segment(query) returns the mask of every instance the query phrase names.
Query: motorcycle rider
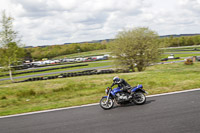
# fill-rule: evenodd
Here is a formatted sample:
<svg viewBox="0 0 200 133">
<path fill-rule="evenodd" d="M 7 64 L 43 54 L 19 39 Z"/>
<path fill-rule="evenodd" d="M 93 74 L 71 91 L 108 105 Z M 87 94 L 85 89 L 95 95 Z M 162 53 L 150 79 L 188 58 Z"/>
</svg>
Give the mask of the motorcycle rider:
<svg viewBox="0 0 200 133">
<path fill-rule="evenodd" d="M 119 90 L 126 92 L 130 93 L 129 94 L 129 97 L 128 96 L 129 99 L 133 97 L 130 95 L 131 94 L 130 91 L 131 87 L 125 80 L 120 78 L 117 76 L 113 78 L 113 85 L 112 83 L 111 88 L 115 85 L 117 84 L 119 88 L 120 87 L 122 88 Z"/>
</svg>

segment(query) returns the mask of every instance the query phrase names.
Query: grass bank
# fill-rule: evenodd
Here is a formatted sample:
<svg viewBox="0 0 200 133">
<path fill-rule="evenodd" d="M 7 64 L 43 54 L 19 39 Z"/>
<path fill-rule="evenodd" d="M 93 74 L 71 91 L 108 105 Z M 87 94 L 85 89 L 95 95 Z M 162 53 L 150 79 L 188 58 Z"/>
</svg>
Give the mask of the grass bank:
<svg viewBox="0 0 200 133">
<path fill-rule="evenodd" d="M 26 112 L 57 108 L 62 107 L 66 107 L 85 104 L 99 102 L 100 98 L 104 95 L 104 91 L 106 87 L 112 85 L 112 78 L 117 75 L 126 80 L 133 86 L 139 84 L 143 84 L 145 90 L 146 90 L 151 94 L 156 94 L 176 91 L 183 90 L 191 89 L 200 87 L 200 63 L 195 63 L 194 65 L 188 66 L 181 63 L 176 63 L 172 64 L 158 65 L 148 67 L 145 72 L 127 73 L 113 74 L 95 75 L 89 76 L 75 77 L 60 79 L 41 81 L 29 82 L 24 83 L 8 84 L 4 84 L 0 85 L 0 116 L 6 115 Z"/>
</svg>

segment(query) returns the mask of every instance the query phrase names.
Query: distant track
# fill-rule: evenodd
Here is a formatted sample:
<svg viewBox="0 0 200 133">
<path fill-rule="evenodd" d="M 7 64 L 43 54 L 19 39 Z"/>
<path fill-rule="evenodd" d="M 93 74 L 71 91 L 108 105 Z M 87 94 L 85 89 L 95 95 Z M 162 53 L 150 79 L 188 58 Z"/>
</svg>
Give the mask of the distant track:
<svg viewBox="0 0 200 133">
<path fill-rule="evenodd" d="M 78 69 L 68 70 L 56 72 L 52 72 L 39 74 L 35 74 L 24 76 L 19 76 L 12 78 L 15 79 L 26 78 L 35 77 L 49 75 L 57 74 L 71 72 L 80 71 L 94 69 L 99 69 L 111 67 L 113 66 L 111 65 L 107 66 L 103 66 L 97 67 L 84 68 Z M 10 78 L 2 78 L 4 79 L 0 79 L 0 81 L 10 80 Z"/>
<path fill-rule="evenodd" d="M 20 70 L 15 70 L 18 71 L 31 70 L 45 68 L 58 67 L 60 67 L 70 65 L 83 64 L 87 64 L 85 63 L 89 64 L 98 63 L 113 62 L 110 60 L 106 60 L 108 61 L 103 61 L 89 62 L 85 62 L 79 63 L 69 64 L 55 65 L 51 66 L 37 67 L 31 68 Z"/>
</svg>

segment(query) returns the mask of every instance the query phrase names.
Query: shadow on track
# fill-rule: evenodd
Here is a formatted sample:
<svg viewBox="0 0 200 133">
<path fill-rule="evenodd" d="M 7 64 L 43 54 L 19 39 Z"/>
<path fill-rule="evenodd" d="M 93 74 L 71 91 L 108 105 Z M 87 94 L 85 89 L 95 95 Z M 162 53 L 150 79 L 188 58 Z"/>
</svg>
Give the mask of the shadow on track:
<svg viewBox="0 0 200 133">
<path fill-rule="evenodd" d="M 119 105 L 121 104 L 115 104 L 117 105 L 112 108 L 113 109 L 121 107 L 126 107 L 135 106 L 135 104 L 133 103 L 129 103 L 131 104 L 125 104 Z M 157 100 L 150 100 L 146 101 L 143 105 L 149 104 L 156 101 Z M 141 104 L 140 106 L 142 106 Z"/>
</svg>

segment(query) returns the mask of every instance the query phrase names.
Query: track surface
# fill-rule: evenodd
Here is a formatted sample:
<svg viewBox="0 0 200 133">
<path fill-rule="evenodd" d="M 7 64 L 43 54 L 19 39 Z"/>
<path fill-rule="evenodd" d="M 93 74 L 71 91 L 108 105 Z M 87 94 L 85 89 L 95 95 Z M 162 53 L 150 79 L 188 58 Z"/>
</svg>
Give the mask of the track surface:
<svg viewBox="0 0 200 133">
<path fill-rule="evenodd" d="M 28 115 L 22 116 L 18 116 L 7 118 L 0 118 L 0 132 L 3 133 L 101 133 L 105 132 L 110 133 L 172 133 L 200 133 L 200 91 L 194 91 L 192 92 L 188 92 L 170 95 L 161 96 L 155 97 L 151 97 L 147 98 L 147 104 L 139 106 L 134 105 L 120 106 L 116 106 L 112 109 L 107 111 L 103 110 L 97 105 L 86 107 L 70 109 L 63 110 L 51 112 Z"/>
</svg>

